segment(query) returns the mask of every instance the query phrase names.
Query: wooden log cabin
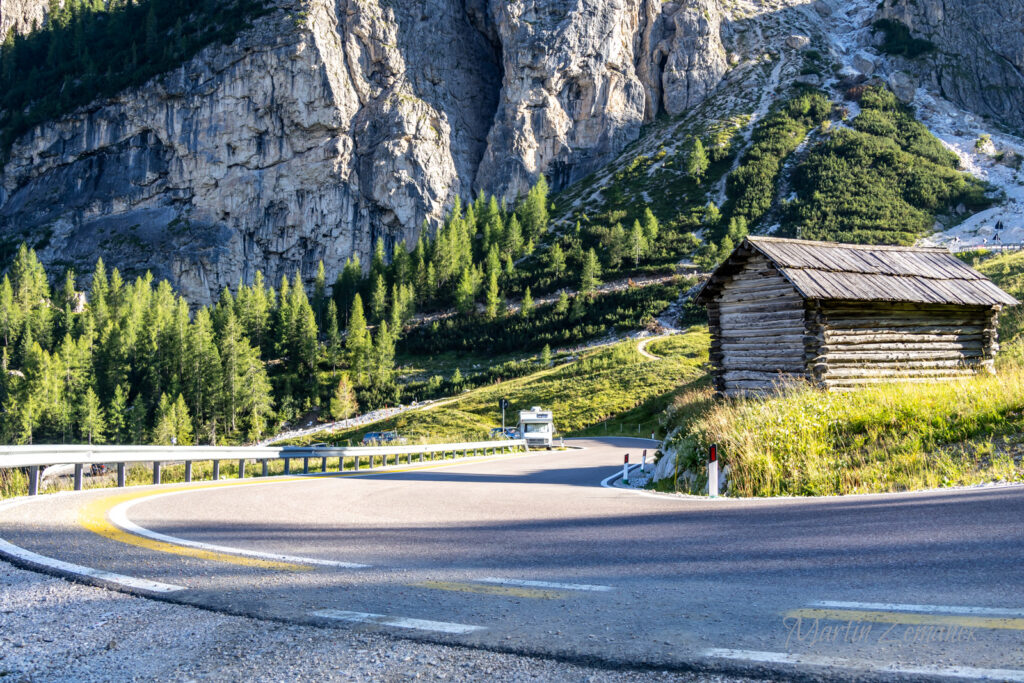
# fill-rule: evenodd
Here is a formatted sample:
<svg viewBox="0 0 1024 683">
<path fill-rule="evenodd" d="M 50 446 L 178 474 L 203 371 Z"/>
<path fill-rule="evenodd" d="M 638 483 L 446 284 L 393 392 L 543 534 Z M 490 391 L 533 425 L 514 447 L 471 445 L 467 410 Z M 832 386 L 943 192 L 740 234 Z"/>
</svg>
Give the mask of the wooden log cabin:
<svg viewBox="0 0 1024 683">
<path fill-rule="evenodd" d="M 771 391 L 786 383 L 805 380 L 829 390 L 846 390 L 873 383 L 896 381 L 926 382 L 947 380 L 993 371 L 997 346 L 997 324 L 1000 308 L 1020 303 L 944 249 L 854 245 L 750 236 L 721 264 L 696 296 L 707 307 L 711 336 L 711 355 L 714 389 L 727 396 Z"/>
</svg>

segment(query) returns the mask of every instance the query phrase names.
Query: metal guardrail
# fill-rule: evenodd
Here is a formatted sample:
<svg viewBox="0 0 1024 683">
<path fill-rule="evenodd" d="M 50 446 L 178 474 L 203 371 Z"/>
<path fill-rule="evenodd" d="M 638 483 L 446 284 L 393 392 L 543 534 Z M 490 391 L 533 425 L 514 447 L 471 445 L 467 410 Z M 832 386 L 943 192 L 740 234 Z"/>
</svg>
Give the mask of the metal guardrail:
<svg viewBox="0 0 1024 683">
<path fill-rule="evenodd" d="M 529 450 L 524 439 L 459 443 L 357 447 L 316 447 L 312 446 L 260 447 L 119 446 L 53 445 L 0 447 L 0 469 L 27 468 L 29 476 L 29 495 L 38 495 L 40 467 L 57 464 L 74 464 L 75 491 L 83 487 L 83 469 L 85 465 L 117 463 L 118 487 L 126 486 L 126 465 L 132 463 L 153 463 L 153 484 L 161 484 L 161 466 L 169 462 L 185 462 L 185 482 L 192 482 L 192 462 L 213 462 L 213 480 L 220 479 L 220 461 L 238 459 L 239 478 L 245 477 L 245 465 L 250 461 L 262 462 L 262 476 L 267 476 L 270 460 L 284 460 L 284 474 L 291 474 L 291 460 L 303 459 L 303 473 L 309 473 L 309 459 L 321 458 L 321 472 L 327 472 L 327 458 L 339 458 L 339 471 L 343 471 L 345 459 L 353 459 L 355 472 L 365 459 L 372 470 L 378 455 L 384 465 L 388 456 L 395 456 L 395 463 L 399 464 L 402 456 L 407 456 L 410 465 L 415 454 L 421 463 L 425 455 L 452 455 L 504 450 Z"/>
</svg>

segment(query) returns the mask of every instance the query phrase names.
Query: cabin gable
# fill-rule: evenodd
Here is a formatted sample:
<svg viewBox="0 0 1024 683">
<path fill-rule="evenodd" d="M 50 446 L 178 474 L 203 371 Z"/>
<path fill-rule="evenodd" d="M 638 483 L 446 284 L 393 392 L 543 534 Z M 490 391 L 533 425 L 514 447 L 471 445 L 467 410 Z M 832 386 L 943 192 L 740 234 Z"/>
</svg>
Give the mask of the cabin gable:
<svg viewBox="0 0 1024 683">
<path fill-rule="evenodd" d="M 728 395 L 768 391 L 783 383 L 806 378 L 805 345 L 805 319 L 803 298 L 770 261 L 762 255 L 756 253 L 749 256 L 738 271 L 724 277 L 717 296 L 707 304 L 712 338 L 711 359 L 715 367 L 715 388 Z"/>
</svg>

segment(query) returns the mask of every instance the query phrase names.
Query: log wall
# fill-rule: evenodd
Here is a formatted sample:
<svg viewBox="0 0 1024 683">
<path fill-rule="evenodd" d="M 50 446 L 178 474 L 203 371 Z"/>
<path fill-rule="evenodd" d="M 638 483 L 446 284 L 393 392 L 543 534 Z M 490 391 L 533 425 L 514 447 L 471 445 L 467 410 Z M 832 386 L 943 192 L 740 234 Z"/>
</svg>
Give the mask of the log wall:
<svg viewBox="0 0 1024 683">
<path fill-rule="evenodd" d="M 747 261 L 745 268 L 725 281 L 718 296 L 707 304 L 711 331 L 711 360 L 715 369 L 714 385 L 719 392 L 729 395 L 770 391 L 782 382 L 806 379 L 805 306 L 802 298 L 765 257 L 756 254 Z"/>
<path fill-rule="evenodd" d="M 994 359 L 998 349 L 996 328 L 998 309 L 947 305 L 923 305 L 857 301 L 853 302 L 809 302 L 807 306 L 807 361 L 812 378 L 823 388 L 842 390 L 894 380 L 923 382 L 950 380 L 970 376 L 982 371 L 992 372 Z"/>
</svg>

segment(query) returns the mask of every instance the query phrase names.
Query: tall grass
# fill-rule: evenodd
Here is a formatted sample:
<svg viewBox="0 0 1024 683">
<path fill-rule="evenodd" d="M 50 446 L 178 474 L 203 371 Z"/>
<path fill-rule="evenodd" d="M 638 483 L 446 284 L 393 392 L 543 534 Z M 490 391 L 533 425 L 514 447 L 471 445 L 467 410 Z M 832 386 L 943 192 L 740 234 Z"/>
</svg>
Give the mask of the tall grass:
<svg viewBox="0 0 1024 683">
<path fill-rule="evenodd" d="M 678 398 L 665 419 L 671 431 L 666 447 L 677 456 L 679 470 L 699 473 L 696 488 L 705 486 L 704 462 L 707 446 L 718 444 L 721 462 L 730 468 L 730 494 L 746 496 L 800 495 L 827 495 L 919 489 L 1000 480 L 1023 480 L 1020 453 L 1016 443 L 1024 423 L 1024 367 L 1015 363 L 1004 366 L 998 376 L 984 376 L 948 383 L 883 385 L 848 393 L 827 393 L 804 386 L 784 387 L 779 396 L 728 401 L 710 401 L 708 389 Z"/>
</svg>

